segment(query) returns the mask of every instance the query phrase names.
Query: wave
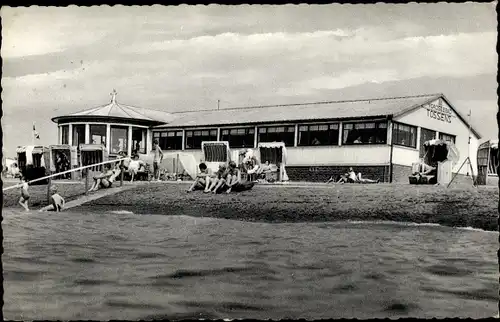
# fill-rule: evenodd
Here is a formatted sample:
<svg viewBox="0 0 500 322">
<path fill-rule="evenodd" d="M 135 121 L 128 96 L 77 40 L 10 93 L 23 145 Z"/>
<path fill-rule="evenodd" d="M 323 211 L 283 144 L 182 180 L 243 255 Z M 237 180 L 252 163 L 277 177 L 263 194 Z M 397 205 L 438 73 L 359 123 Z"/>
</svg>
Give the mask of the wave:
<svg viewBox="0 0 500 322">
<path fill-rule="evenodd" d="M 418 223 L 410 222 L 390 221 L 382 221 L 384 220 L 376 221 L 378 220 L 370 221 L 354 221 L 348 220 L 347 223 L 352 224 L 384 224 L 404 226 L 417 226 L 438 227 L 445 227 L 450 228 L 450 227 L 435 223 Z"/>
<path fill-rule="evenodd" d="M 478 228 L 470 227 L 453 227 L 455 228 L 463 230 L 473 231 L 486 232 L 495 233 L 499 233 L 496 231 L 489 231 Z"/>
<path fill-rule="evenodd" d="M 371 224 L 392 225 L 412 227 L 419 227 L 417 226 L 426 227 L 439 227 L 451 229 L 455 228 L 456 229 L 481 232 L 498 233 L 497 231 L 490 231 L 478 228 L 469 227 L 453 226 L 449 226 L 443 225 L 436 223 L 420 223 L 410 222 L 388 221 L 357 221 L 353 220 L 353 221 L 348 220 L 347 223 L 352 224 Z"/>
<path fill-rule="evenodd" d="M 114 211 L 110 211 L 110 213 L 117 214 L 129 214 L 131 215 L 136 214 L 134 212 L 125 210 L 116 210 Z"/>
</svg>

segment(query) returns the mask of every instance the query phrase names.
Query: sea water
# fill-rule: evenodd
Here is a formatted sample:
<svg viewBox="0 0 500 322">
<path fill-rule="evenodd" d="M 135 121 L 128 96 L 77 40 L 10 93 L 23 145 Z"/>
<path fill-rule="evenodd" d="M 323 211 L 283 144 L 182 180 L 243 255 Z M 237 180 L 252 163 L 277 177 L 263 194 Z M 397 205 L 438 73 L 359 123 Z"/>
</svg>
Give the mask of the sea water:
<svg viewBox="0 0 500 322">
<path fill-rule="evenodd" d="M 405 225 L 383 222 L 296 223 L 274 224 L 179 216 L 139 215 L 130 212 L 82 213 L 75 212 L 45 213 L 4 209 L 2 226 L 4 237 L 3 269 L 4 273 L 4 315 L 6 319 L 91 320 L 125 319 L 129 320 L 159 318 L 176 319 L 190 318 L 219 319 L 253 318 L 262 319 L 304 318 L 437 317 L 465 317 L 482 318 L 498 314 L 498 267 L 496 253 L 498 246 L 498 233 L 427 225 Z"/>
</svg>

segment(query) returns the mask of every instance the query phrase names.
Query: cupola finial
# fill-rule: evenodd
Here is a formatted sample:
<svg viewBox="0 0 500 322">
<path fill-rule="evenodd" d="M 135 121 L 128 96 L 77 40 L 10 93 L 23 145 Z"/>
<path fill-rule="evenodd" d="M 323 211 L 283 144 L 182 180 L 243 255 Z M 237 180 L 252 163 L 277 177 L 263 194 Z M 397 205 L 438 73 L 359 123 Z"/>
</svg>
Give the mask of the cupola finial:
<svg viewBox="0 0 500 322">
<path fill-rule="evenodd" d="M 117 93 L 115 89 L 114 88 L 112 93 L 109 94 L 112 96 L 112 101 L 110 102 L 115 103 L 116 103 L 116 97 Z"/>
</svg>

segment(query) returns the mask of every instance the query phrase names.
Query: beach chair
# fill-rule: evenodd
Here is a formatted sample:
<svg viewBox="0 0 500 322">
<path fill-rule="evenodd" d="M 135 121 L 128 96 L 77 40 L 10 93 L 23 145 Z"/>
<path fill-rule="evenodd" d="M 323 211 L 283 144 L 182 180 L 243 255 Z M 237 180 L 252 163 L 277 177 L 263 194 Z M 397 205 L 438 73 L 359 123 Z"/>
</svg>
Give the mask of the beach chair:
<svg viewBox="0 0 500 322">
<path fill-rule="evenodd" d="M 203 154 L 202 160 L 212 172 L 216 172 L 219 168 L 219 164 L 223 163 L 227 165 L 231 159 L 231 151 L 229 147 L 229 143 L 226 141 L 202 141 L 202 156 Z"/>
<path fill-rule="evenodd" d="M 262 142 L 258 144 L 258 156 L 261 163 L 265 163 L 267 160 L 271 164 L 276 165 L 276 171 L 273 167 L 273 172 L 277 172 L 269 179 L 276 181 L 288 181 L 288 177 L 285 170 L 287 158 L 287 152 L 285 144 L 281 142 Z"/>
<path fill-rule="evenodd" d="M 17 158 L 17 162 L 19 169 L 22 174 L 28 181 L 38 179 L 50 174 L 50 151 L 48 147 L 42 146 L 20 146 L 16 148 Z M 48 180 L 42 180 L 34 183 L 38 185 L 47 184 Z"/>
<path fill-rule="evenodd" d="M 149 164 L 145 164 L 144 169 L 145 170 L 139 170 L 135 176 L 136 179 L 137 177 L 137 180 L 150 181 L 149 177 L 150 178 L 151 177 L 150 172 L 151 171 L 150 168 L 151 168 Z"/>
</svg>

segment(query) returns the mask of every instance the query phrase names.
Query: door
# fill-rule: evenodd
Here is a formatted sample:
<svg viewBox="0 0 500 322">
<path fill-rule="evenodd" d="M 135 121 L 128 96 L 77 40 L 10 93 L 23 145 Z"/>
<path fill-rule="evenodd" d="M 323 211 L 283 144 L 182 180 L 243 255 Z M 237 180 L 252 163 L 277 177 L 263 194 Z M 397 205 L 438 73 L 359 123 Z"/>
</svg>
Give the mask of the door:
<svg viewBox="0 0 500 322">
<path fill-rule="evenodd" d="M 421 128 L 420 138 L 419 147 L 419 157 L 422 158 L 424 157 L 425 153 L 424 143 L 427 141 L 432 140 L 436 138 L 436 131 L 430 130 L 425 128 Z"/>
</svg>

